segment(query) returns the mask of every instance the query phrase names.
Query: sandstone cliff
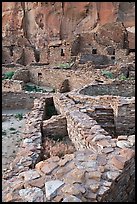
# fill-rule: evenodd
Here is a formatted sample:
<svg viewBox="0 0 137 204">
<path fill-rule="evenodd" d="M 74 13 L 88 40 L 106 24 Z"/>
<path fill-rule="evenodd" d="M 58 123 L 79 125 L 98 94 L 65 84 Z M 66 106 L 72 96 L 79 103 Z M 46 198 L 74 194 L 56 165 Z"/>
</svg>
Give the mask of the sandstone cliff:
<svg viewBox="0 0 137 204">
<path fill-rule="evenodd" d="M 121 22 L 124 28 L 126 28 L 129 33 L 130 38 L 129 43 L 132 48 L 134 47 L 134 37 L 135 15 L 135 2 L 2 2 L 2 28 L 3 46 L 10 46 L 10 52 L 11 54 L 15 46 L 19 46 L 19 47 L 32 45 L 33 49 L 42 49 L 48 45 L 50 41 L 57 40 L 71 39 L 77 34 L 95 32 L 101 27 L 107 24 L 112 24 L 115 22 Z"/>
</svg>

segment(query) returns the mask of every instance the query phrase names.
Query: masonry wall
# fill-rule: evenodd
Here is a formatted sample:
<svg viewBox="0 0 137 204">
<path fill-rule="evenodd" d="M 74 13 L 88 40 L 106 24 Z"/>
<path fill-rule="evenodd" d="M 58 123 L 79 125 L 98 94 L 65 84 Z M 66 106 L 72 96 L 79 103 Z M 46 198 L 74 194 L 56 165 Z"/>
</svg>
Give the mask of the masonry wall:
<svg viewBox="0 0 137 204">
<path fill-rule="evenodd" d="M 126 163 L 125 167 L 122 171 L 121 175 L 117 177 L 115 181 L 113 182 L 109 191 L 109 192 L 104 194 L 101 200 L 101 202 L 135 202 L 135 168 L 135 159 L 133 158 Z"/>
<path fill-rule="evenodd" d="M 103 106 L 109 106 L 113 108 L 114 114 L 115 129 L 115 133 L 116 135 L 125 134 L 134 134 L 135 132 L 135 97 L 126 97 L 128 98 L 123 97 L 111 96 L 106 95 L 102 96 L 88 96 L 84 95 L 84 96 L 79 94 L 73 95 L 75 94 L 70 94 L 69 96 L 74 99 L 74 100 L 77 104 L 78 100 L 81 104 L 82 103 L 88 102 L 90 106 L 102 105 Z"/>
<path fill-rule="evenodd" d="M 128 82 L 127 80 L 125 81 L 115 81 L 114 83 L 110 84 L 102 84 L 94 85 L 90 85 L 81 90 L 80 93 L 81 94 L 92 96 L 103 95 L 112 95 L 117 96 L 130 97 L 135 96 L 135 82 L 133 81 Z"/>
<path fill-rule="evenodd" d="M 58 116 L 52 116 L 50 119 L 46 120 L 43 121 L 42 129 L 43 137 L 47 137 L 47 136 L 52 138 L 52 136 L 64 136 L 64 137 L 68 135 L 67 128 L 67 122 L 65 117 L 61 115 L 56 115 Z"/>
<path fill-rule="evenodd" d="M 135 139 L 134 135 L 122 137 L 118 137 L 117 139 L 112 139 L 107 132 L 100 127 L 97 122 L 84 113 L 80 112 L 78 108 L 75 105 L 74 101 L 62 94 L 57 94 L 54 98 L 54 103 L 58 111 L 67 117 L 67 127 L 70 138 L 72 138 L 78 150 L 72 154 L 65 155 L 63 158 L 53 157 L 43 161 L 41 161 L 42 138 L 41 129 L 43 115 L 45 115 L 45 101 L 49 96 L 44 96 L 34 101 L 34 105 L 32 110 L 26 119 L 25 131 L 23 134 L 23 139 L 17 156 L 10 166 L 10 169 L 7 173 L 5 180 L 7 187 L 3 193 L 3 198 L 5 202 L 16 201 L 35 202 L 33 201 L 44 202 L 51 201 L 55 202 L 66 201 L 89 202 L 111 201 L 128 202 L 134 200 L 134 177 L 135 179 L 134 171 L 135 167 L 134 158 L 134 149 Z M 52 181 L 56 191 L 52 194 L 48 195 L 47 193 L 48 183 Z M 56 186 L 57 182 L 61 183 L 60 188 Z M 128 147 L 123 146 L 125 143 L 129 145 Z"/>
<path fill-rule="evenodd" d="M 117 135 L 128 134 L 128 135 L 130 134 L 134 134 L 135 132 L 135 101 L 133 100 L 130 101 L 132 102 L 127 102 L 119 104 L 117 110 L 117 117 L 115 117 L 116 133 Z"/>
<path fill-rule="evenodd" d="M 77 109 L 74 106 L 73 102 L 69 99 L 65 97 L 63 97 L 60 99 L 55 96 L 54 98 L 56 109 L 62 114 L 66 116 L 67 122 L 67 129 L 69 137 L 77 150 L 82 149 L 87 149 L 93 148 L 97 151 L 99 147 L 98 146 L 98 142 L 95 143 L 97 135 L 100 135 L 102 138 L 110 140 L 111 138 L 111 136 L 102 128 L 101 127 L 94 119 L 90 117 L 86 114 L 81 112 Z M 94 127 L 92 130 L 91 126 L 95 126 Z M 71 107 L 71 110 L 69 110 L 69 107 Z"/>
<path fill-rule="evenodd" d="M 78 72 L 80 71 L 74 72 L 73 70 L 57 69 L 53 69 L 41 68 L 35 67 L 37 68 L 31 68 L 29 69 L 30 73 L 30 82 L 37 84 L 38 84 L 41 86 L 47 86 L 52 87 L 56 89 L 58 89 L 65 79 L 67 79 L 69 80 L 70 90 L 79 88 L 85 85 L 85 80 L 88 85 L 89 82 L 90 84 L 92 80 L 89 74 L 85 74 L 84 72 Z M 40 73 L 42 74 L 39 80 L 38 79 L 38 73 Z"/>
<path fill-rule="evenodd" d="M 108 106 L 93 106 L 92 108 L 88 108 L 87 107 L 86 112 L 88 115 L 89 116 L 96 120 L 99 125 L 103 128 L 113 137 L 114 137 L 115 133 L 115 125 L 114 116 L 114 112 L 112 108 Z"/>
<path fill-rule="evenodd" d="M 70 46 L 64 46 L 60 45 L 62 46 L 55 46 L 49 47 L 49 60 L 50 64 L 53 64 L 58 65 L 63 63 L 70 62 L 71 59 L 70 52 L 71 54 L 70 50 Z"/>
<path fill-rule="evenodd" d="M 42 93 L 37 93 L 17 92 L 18 93 L 11 92 L 3 92 L 2 97 L 2 109 L 15 109 L 22 108 L 31 109 L 33 107 L 34 99 L 39 97 L 42 96 Z"/>
<path fill-rule="evenodd" d="M 24 84 L 24 82 L 23 81 L 15 80 L 17 81 L 13 80 L 5 79 L 6 80 L 2 80 L 2 91 L 5 92 L 11 91 L 12 92 L 21 92 L 23 88 Z"/>
</svg>

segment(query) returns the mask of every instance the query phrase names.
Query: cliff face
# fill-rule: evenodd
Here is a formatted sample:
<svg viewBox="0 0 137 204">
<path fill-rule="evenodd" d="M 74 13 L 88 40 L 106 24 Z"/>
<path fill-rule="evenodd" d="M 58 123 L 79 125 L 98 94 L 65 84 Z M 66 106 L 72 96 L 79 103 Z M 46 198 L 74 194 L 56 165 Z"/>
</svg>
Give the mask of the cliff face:
<svg viewBox="0 0 137 204">
<path fill-rule="evenodd" d="M 51 40 L 56 40 L 71 39 L 77 34 L 94 32 L 104 25 L 109 24 L 116 22 L 122 22 L 122 24 L 125 28 L 130 29 L 131 38 L 133 37 L 132 35 L 135 24 L 135 2 L 2 2 L 2 29 L 3 45 L 6 46 L 17 45 L 15 46 L 31 45 L 36 48 L 41 49 L 47 46 Z"/>
</svg>

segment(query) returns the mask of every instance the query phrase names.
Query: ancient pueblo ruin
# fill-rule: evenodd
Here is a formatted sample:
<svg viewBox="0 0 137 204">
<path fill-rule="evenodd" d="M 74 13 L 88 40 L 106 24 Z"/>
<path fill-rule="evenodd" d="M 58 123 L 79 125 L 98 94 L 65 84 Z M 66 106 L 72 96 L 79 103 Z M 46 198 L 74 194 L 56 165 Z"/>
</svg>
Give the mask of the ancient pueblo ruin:
<svg viewBox="0 0 137 204">
<path fill-rule="evenodd" d="M 135 2 L 2 2 L 2 9 L 2 202 L 135 202 Z"/>
</svg>

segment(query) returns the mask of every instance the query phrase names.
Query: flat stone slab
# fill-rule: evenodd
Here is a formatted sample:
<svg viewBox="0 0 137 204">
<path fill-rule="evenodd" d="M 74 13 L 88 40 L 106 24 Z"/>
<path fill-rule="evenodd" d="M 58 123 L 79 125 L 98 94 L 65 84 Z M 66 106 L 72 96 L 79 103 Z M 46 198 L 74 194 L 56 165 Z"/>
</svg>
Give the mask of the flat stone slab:
<svg viewBox="0 0 137 204">
<path fill-rule="evenodd" d="M 52 197 L 56 196 L 57 190 L 65 183 L 59 180 L 52 180 L 47 182 L 46 181 L 45 186 L 46 197 L 49 201 Z"/>
<path fill-rule="evenodd" d="M 19 192 L 19 196 L 20 194 L 21 198 L 27 202 L 44 202 L 44 196 L 43 192 L 40 188 L 34 187 L 33 188 L 23 189 L 22 188 Z"/>
<path fill-rule="evenodd" d="M 75 196 L 71 195 L 69 196 L 65 198 L 64 198 L 62 202 L 83 202 L 78 198 Z"/>
</svg>

